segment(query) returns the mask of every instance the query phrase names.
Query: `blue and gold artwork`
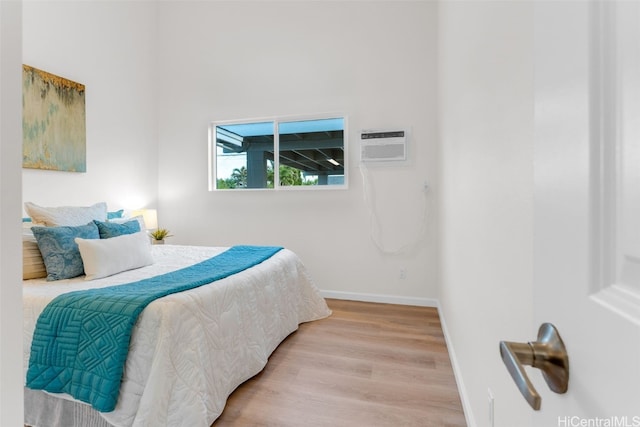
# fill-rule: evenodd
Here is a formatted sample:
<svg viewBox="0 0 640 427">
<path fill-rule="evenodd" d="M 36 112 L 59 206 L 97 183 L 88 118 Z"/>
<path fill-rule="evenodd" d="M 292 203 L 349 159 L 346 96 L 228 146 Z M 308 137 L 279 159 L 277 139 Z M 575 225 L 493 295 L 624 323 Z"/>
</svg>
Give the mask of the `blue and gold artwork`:
<svg viewBox="0 0 640 427">
<path fill-rule="evenodd" d="M 78 172 L 86 172 L 86 124 L 85 101 L 85 87 L 86 86 L 23 64 L 23 168 Z"/>
</svg>

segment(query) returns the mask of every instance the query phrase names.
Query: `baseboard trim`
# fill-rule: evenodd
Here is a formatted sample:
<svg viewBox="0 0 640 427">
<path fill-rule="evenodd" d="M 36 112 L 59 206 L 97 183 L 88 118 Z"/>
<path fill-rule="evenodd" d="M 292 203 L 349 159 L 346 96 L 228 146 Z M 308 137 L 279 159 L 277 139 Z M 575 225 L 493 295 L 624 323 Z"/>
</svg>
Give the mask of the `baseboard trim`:
<svg viewBox="0 0 640 427">
<path fill-rule="evenodd" d="M 466 421 L 468 427 L 477 427 L 471 406 L 471 405 L 467 391 L 458 362 L 453 344 L 449 334 L 445 318 L 439 302 L 436 300 L 441 325 L 445 339 L 456 382 L 460 396 Z"/>
<path fill-rule="evenodd" d="M 445 318 L 438 299 L 427 298 L 407 297 L 379 294 L 367 294 L 338 291 L 322 290 L 321 295 L 326 298 L 370 302 L 396 304 L 420 306 L 437 308 L 453 371 L 460 396 L 465 417 L 468 427 L 477 427 L 466 388 L 458 362 L 453 344 L 449 334 Z"/>
<path fill-rule="evenodd" d="M 431 307 L 438 307 L 438 300 L 428 298 L 408 297 L 379 294 L 368 294 L 337 291 L 323 290 L 319 292 L 325 298 L 357 301 L 383 303 L 407 305 Z"/>
</svg>

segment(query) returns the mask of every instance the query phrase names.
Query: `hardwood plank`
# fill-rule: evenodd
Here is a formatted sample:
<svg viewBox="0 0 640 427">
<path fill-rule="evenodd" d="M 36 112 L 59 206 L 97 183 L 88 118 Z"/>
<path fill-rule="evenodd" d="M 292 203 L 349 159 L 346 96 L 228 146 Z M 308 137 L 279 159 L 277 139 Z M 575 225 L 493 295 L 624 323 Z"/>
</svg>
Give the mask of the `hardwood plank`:
<svg viewBox="0 0 640 427">
<path fill-rule="evenodd" d="M 329 299 L 328 303 L 333 312 L 329 318 L 301 325 L 298 331 L 293 333 L 275 350 L 263 371 L 240 386 L 229 398 L 224 411 L 212 427 L 233 426 L 393 426 L 462 427 L 466 424 L 436 308 L 356 302 Z"/>
</svg>

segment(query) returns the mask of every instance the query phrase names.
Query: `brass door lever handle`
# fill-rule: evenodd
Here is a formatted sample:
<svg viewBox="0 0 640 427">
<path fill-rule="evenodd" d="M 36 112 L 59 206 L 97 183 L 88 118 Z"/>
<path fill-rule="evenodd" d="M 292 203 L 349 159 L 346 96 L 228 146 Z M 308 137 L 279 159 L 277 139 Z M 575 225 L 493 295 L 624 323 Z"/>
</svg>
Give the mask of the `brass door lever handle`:
<svg viewBox="0 0 640 427">
<path fill-rule="evenodd" d="M 541 405 L 541 397 L 535 389 L 529 379 L 523 365 L 528 365 L 540 369 L 545 380 L 552 391 L 561 394 L 567 392 L 569 377 L 569 362 L 565 346 L 556 328 L 551 323 L 544 323 L 539 328 L 537 342 L 520 343 L 500 341 L 500 351 L 502 359 L 520 391 L 524 397 L 533 409 L 539 410 Z"/>
</svg>

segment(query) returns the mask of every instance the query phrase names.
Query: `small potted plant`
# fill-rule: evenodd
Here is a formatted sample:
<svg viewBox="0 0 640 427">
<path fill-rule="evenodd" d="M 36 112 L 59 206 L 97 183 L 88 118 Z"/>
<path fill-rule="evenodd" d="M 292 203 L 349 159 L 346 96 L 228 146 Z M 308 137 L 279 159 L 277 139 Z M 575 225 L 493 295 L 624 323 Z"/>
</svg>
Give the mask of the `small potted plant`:
<svg viewBox="0 0 640 427">
<path fill-rule="evenodd" d="M 168 229 L 160 228 L 153 231 L 152 231 L 148 234 L 151 236 L 152 240 L 152 244 L 164 244 L 164 239 L 168 237 L 172 237 Z"/>
</svg>

